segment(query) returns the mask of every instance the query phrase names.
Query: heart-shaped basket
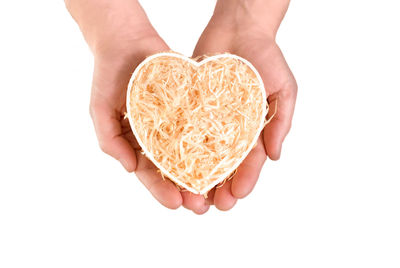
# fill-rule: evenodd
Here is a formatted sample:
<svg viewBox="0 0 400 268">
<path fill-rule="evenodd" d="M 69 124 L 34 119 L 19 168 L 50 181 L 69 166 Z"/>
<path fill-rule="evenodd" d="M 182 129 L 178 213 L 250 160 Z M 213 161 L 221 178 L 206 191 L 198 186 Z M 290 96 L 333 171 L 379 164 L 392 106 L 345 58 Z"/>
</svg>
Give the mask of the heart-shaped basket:
<svg viewBox="0 0 400 268">
<path fill-rule="evenodd" d="M 265 118 L 268 111 L 268 105 L 262 80 L 256 69 L 246 60 L 236 55 L 224 54 L 208 57 L 199 62 L 176 53 L 159 53 L 146 58 L 135 70 L 129 82 L 127 93 L 127 116 L 134 134 L 145 155 L 150 159 L 163 175 L 182 187 L 196 194 L 205 194 L 215 186 L 230 177 L 255 145 L 266 123 Z"/>
</svg>

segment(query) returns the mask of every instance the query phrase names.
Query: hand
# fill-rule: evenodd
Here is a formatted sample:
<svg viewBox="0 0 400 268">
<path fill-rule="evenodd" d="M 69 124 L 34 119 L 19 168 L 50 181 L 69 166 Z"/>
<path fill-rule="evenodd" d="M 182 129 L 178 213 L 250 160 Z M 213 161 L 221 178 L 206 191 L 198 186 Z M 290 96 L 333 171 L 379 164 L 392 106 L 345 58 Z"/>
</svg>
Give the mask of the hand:
<svg viewBox="0 0 400 268">
<path fill-rule="evenodd" d="M 275 24 L 276 29 L 269 29 L 257 18 L 248 6 L 242 10 L 238 7 L 232 8 L 238 1 L 229 2 L 230 8 L 222 7 L 223 1 L 218 1 L 222 4 L 216 7 L 214 15 L 198 41 L 193 57 L 228 52 L 240 56 L 250 61 L 260 73 L 264 83 L 270 107 L 269 117 L 275 110 L 277 111 L 270 123 L 264 129 L 255 147 L 239 167 L 235 176 L 221 187 L 213 190 L 209 195 L 208 201 L 215 204 L 218 209 L 227 210 L 233 207 L 238 199 L 247 196 L 255 186 L 264 163 L 268 157 L 274 161 L 280 158 L 282 143 L 290 128 L 296 99 L 297 89 L 296 82 L 278 46 L 274 40 L 276 31 L 279 24 Z"/>
<path fill-rule="evenodd" d="M 180 192 L 171 181 L 163 179 L 155 166 L 145 156 L 141 154 L 141 150 L 131 130 L 128 119 L 123 119 L 126 111 L 126 90 L 131 75 L 137 65 L 148 56 L 158 52 L 164 52 L 170 50 L 151 25 L 137 1 L 120 1 L 116 0 L 112 2 L 97 0 L 82 2 L 71 0 L 66 4 L 73 16 L 77 21 L 94 55 L 95 59 L 90 108 L 90 113 L 94 124 L 100 147 L 106 153 L 119 160 L 128 172 L 135 172 L 137 176 L 157 200 L 163 205 L 172 209 L 178 208 L 182 205 L 198 214 L 205 213 L 209 207 L 203 196 L 192 194 L 188 192 Z"/>
</svg>

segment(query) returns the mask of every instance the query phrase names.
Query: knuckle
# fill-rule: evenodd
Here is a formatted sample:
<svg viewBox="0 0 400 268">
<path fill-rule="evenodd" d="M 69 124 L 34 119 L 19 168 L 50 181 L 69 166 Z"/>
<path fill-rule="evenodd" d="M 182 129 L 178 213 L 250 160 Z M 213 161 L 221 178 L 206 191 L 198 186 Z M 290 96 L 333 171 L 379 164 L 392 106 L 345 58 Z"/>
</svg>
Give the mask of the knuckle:
<svg viewBox="0 0 400 268">
<path fill-rule="evenodd" d="M 94 110 L 92 105 L 89 105 L 89 113 L 92 119 L 94 119 Z"/>
<path fill-rule="evenodd" d="M 94 120 L 96 113 L 96 109 L 97 111 L 96 105 L 95 103 L 91 101 L 89 105 L 89 113 L 92 119 L 93 120 Z"/>
<path fill-rule="evenodd" d="M 294 79 L 293 81 L 287 82 L 283 87 L 282 93 L 281 93 L 284 98 L 295 98 L 297 96 L 298 86 L 296 81 Z"/>
<path fill-rule="evenodd" d="M 99 141 L 99 146 L 103 153 L 104 151 L 104 153 L 109 155 L 111 154 L 109 145 L 107 145 L 109 144 L 102 141 Z"/>
<path fill-rule="evenodd" d="M 297 96 L 298 89 L 298 85 L 296 81 L 295 80 L 292 87 L 292 91 L 293 91 L 295 96 Z"/>
<path fill-rule="evenodd" d="M 92 96 L 90 100 L 89 107 L 89 113 L 93 120 L 97 114 L 100 110 L 104 108 L 104 106 L 101 101 L 100 101 L 95 97 Z"/>
</svg>

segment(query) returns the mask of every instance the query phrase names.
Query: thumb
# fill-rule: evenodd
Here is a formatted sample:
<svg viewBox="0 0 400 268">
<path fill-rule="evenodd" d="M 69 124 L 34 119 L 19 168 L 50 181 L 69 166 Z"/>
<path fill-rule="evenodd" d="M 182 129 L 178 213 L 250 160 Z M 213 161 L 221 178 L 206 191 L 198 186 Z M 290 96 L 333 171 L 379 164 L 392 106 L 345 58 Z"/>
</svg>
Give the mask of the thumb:
<svg viewBox="0 0 400 268">
<path fill-rule="evenodd" d="M 297 87 L 296 83 L 286 86 L 268 97 L 268 101 L 270 104 L 270 113 L 274 113 L 275 110 L 276 113 L 269 124 L 265 127 L 263 135 L 265 148 L 268 155 L 270 159 L 274 160 L 278 160 L 281 154 L 282 144 L 291 127 L 292 119 L 294 111 L 295 104 L 297 92 Z"/>
<path fill-rule="evenodd" d="M 119 113 L 115 111 L 106 105 L 105 104 L 93 103 L 90 108 L 90 112 L 95 128 L 96 133 L 99 143 L 99 145 L 102 151 L 118 160 L 124 167 L 128 172 L 133 172 L 136 168 L 136 155 L 134 150 L 129 142 L 122 136 L 122 132 L 120 120 L 121 120 Z"/>
</svg>

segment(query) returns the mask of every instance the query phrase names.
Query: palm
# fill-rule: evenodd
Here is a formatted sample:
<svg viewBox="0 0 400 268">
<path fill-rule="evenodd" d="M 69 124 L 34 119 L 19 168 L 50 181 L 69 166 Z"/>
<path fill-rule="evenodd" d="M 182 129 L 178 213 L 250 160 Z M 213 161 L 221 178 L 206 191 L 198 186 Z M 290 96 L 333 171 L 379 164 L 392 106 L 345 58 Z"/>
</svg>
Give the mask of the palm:
<svg viewBox="0 0 400 268">
<path fill-rule="evenodd" d="M 284 138 L 289 130 L 293 111 L 297 87 L 295 80 L 279 48 L 274 41 L 259 34 L 255 34 L 251 31 L 247 31 L 243 33 L 236 33 L 223 29 L 221 25 L 211 21 L 201 36 L 194 52 L 194 56 L 207 55 L 228 52 L 238 55 L 250 61 L 260 73 L 264 83 L 270 107 L 270 112 L 277 111 L 272 121 L 267 125 L 259 139 L 256 146 L 239 167 L 237 173 L 232 180 L 216 190 L 214 195 L 214 202 L 216 206 L 222 209 L 228 209 L 232 207 L 238 198 L 242 198 L 251 192 L 257 181 L 262 167 L 268 155 L 271 159 L 275 160 L 279 158 L 282 143 Z"/>
</svg>

